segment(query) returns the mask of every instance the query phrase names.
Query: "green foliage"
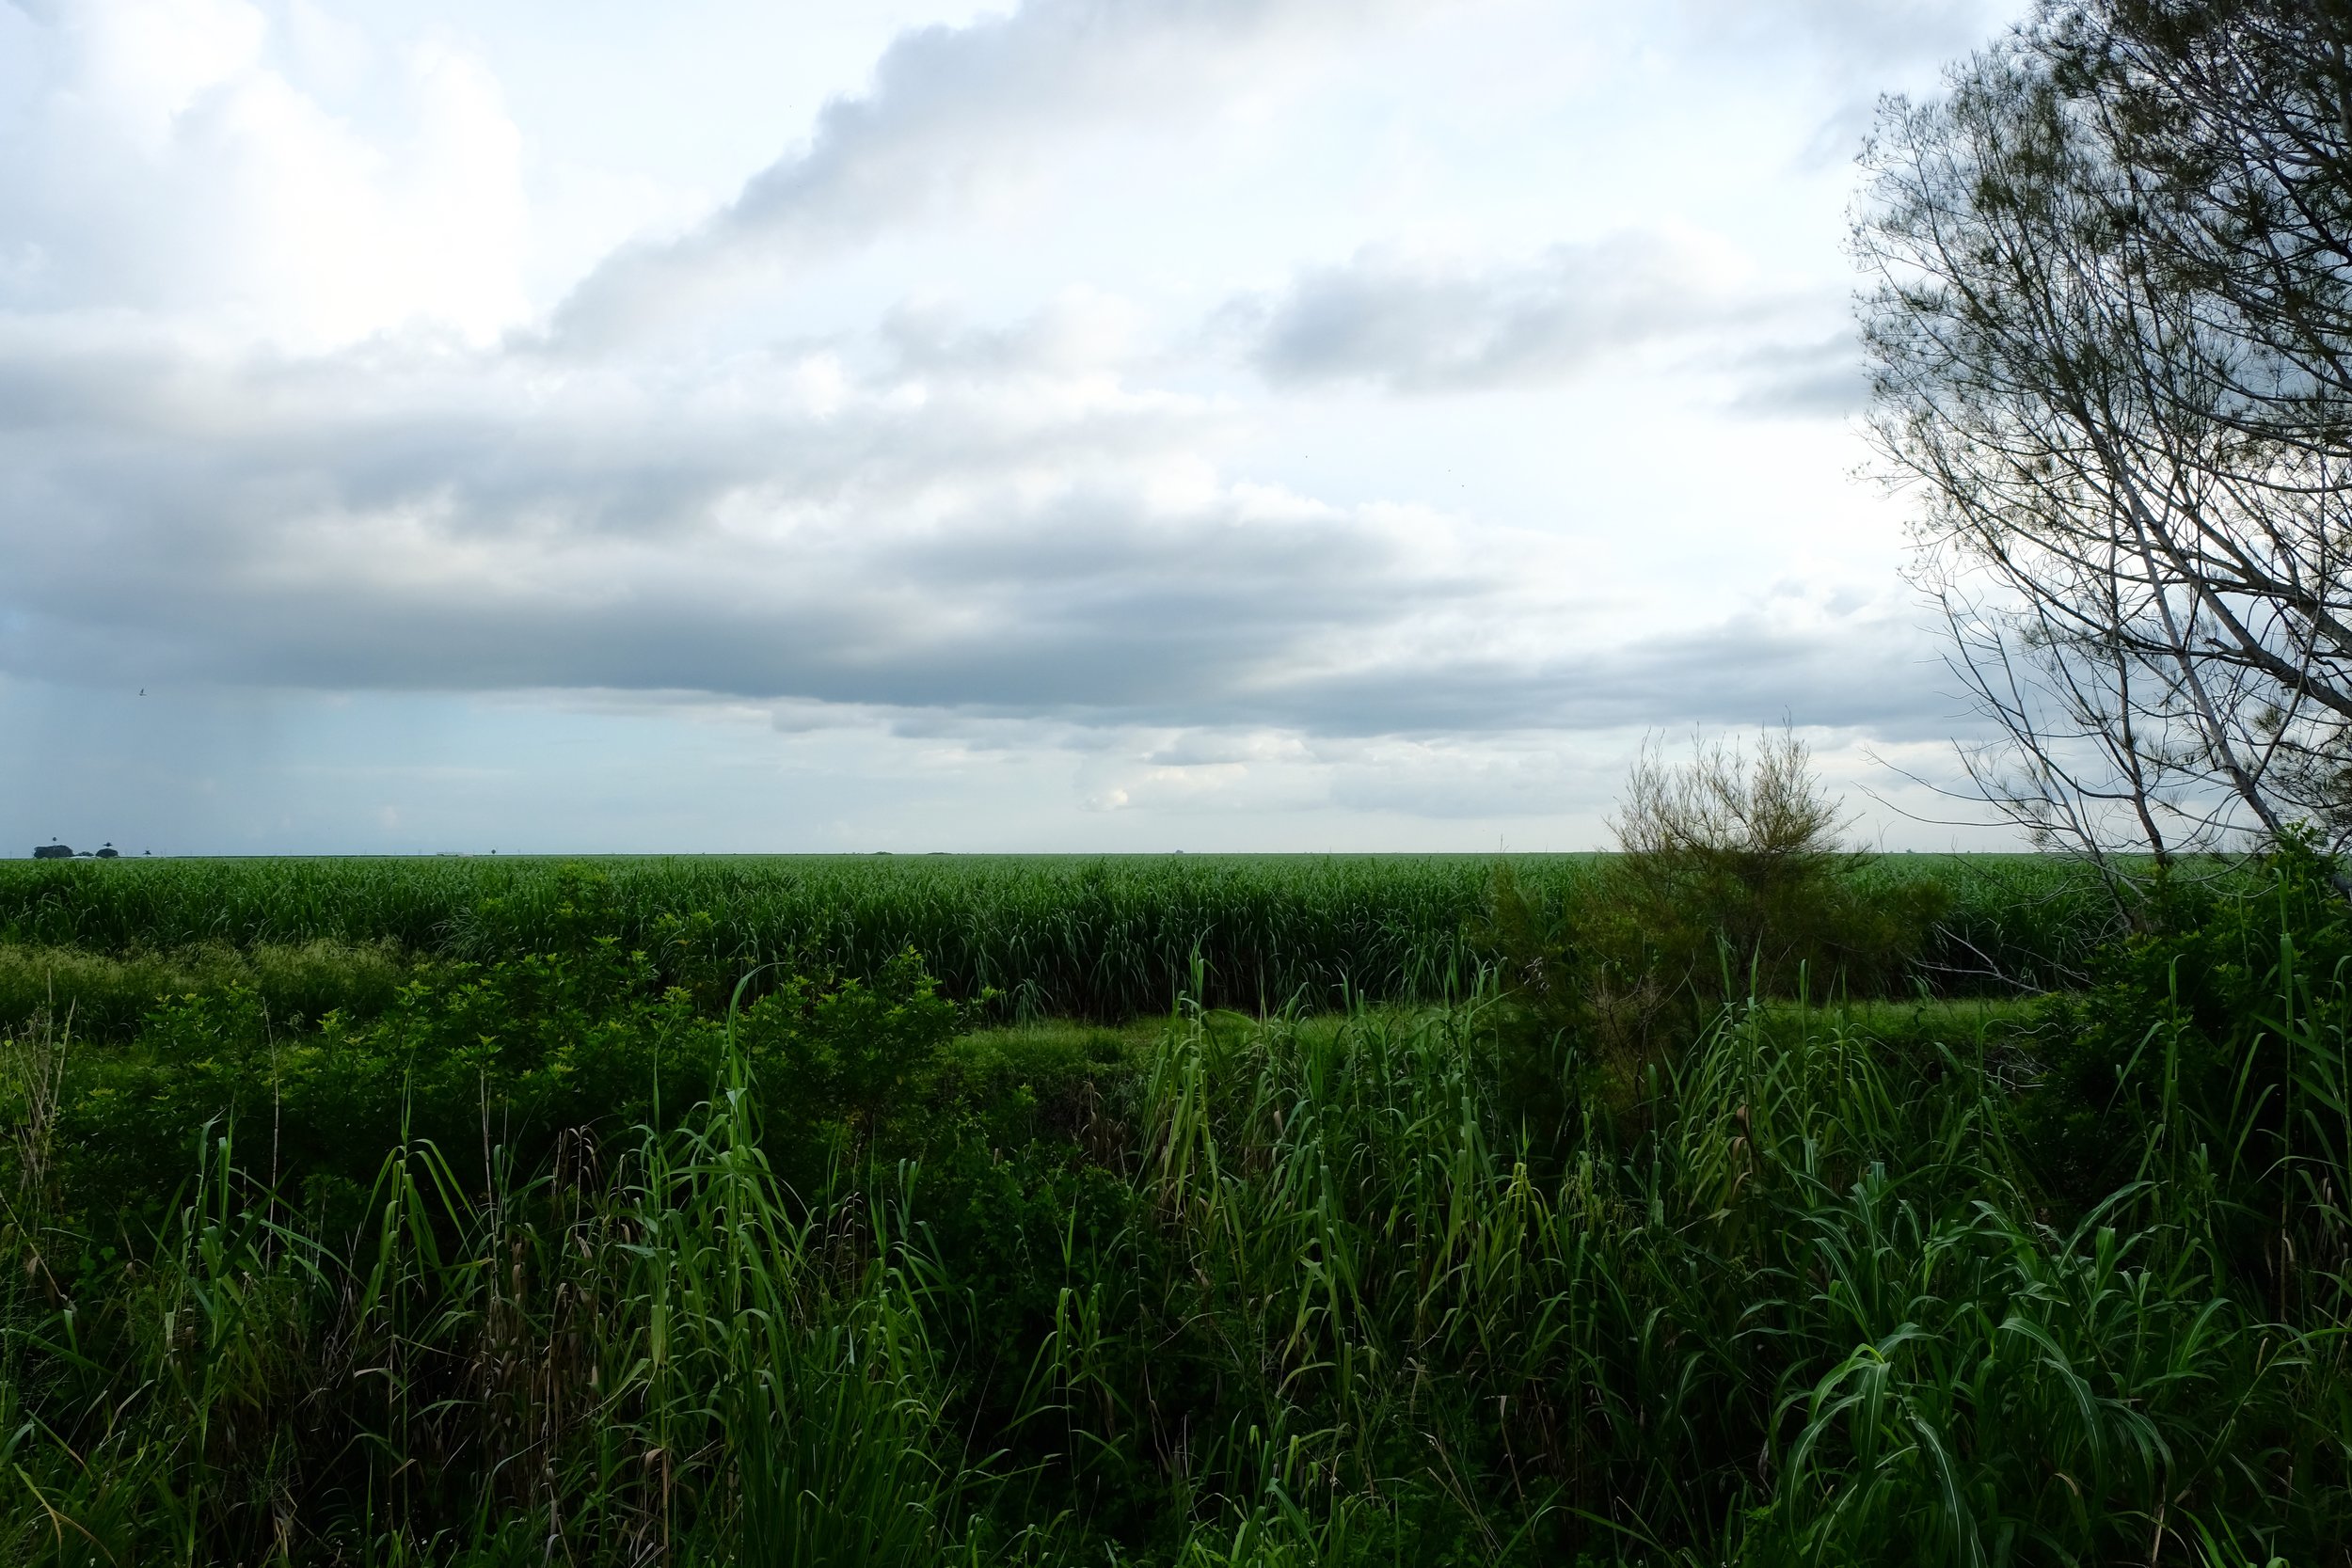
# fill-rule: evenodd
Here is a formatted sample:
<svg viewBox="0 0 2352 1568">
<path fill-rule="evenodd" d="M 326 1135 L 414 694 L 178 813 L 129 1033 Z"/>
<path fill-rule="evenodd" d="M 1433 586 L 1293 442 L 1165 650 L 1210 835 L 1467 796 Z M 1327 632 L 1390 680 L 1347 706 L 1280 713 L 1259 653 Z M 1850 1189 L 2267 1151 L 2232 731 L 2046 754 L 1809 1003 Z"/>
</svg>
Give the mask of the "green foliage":
<svg viewBox="0 0 2352 1568">
<path fill-rule="evenodd" d="M 2207 1533 L 2328 1563 L 2348 1502 L 2335 1317 L 2282 1322 L 2198 1227 L 2199 1199 L 2130 1185 L 2075 1222 L 2043 1225 L 2005 1150 L 2006 1089 L 1980 1044 L 1862 1034 L 1842 1015 L 1746 1008 L 1710 1027 L 1666 1078 L 1653 1132 L 1624 1160 L 1586 1151 L 1537 1177 L 1498 1096 L 1486 1005 L 1413 1019 L 1366 1012 L 1330 1025 L 1187 1014 L 1095 1092 L 1113 1141 L 1023 1120 L 998 1049 L 973 1053 L 914 1165 L 860 1157 L 795 1181 L 778 1168 L 777 1099 L 736 1031 L 711 1097 L 679 1123 L 473 1177 L 420 1140 L 393 1144 L 347 1232 L 240 1173 L 245 1147 L 217 1143 L 135 1257 L 71 1283 L 72 1313 L 19 1289 L 6 1321 L 18 1491 L 3 1520 L 17 1560 L 330 1560 L 373 1554 L 485 1561 L 555 1539 L 570 1560 L 1521 1562 L 1613 1560 L 1630 1547 L 1679 1561 L 2144 1560 L 2189 1560 Z"/>
<path fill-rule="evenodd" d="M 968 1001 L 993 990 L 994 1017 L 1121 1020 L 1163 1014 L 1180 990 L 1213 1007 L 1337 1009 L 1358 995 L 1389 1002 L 1438 1002 L 1470 994 L 1482 960 L 1470 930 L 1486 913 L 1498 863 L 1540 905 L 1566 903 L 1608 863 L 1607 856 L 944 856 L 613 858 L 583 863 L 511 857 L 40 863 L 0 861 L 0 1022 L 19 1022 L 54 992 L 61 1008 L 77 995 L 56 956 L 69 951 L 123 961 L 109 1017 L 127 1028 L 156 995 L 199 988 L 147 969 L 182 964 L 187 952 L 248 955 L 320 942 L 391 947 L 412 958 L 492 962 L 517 953 L 563 950 L 583 927 L 649 955 L 665 982 L 687 985 L 707 1008 L 753 966 L 869 978 L 908 946 L 922 952 L 946 993 Z M 1947 888 L 1951 907 L 1919 955 L 1919 969 L 1943 991 L 2071 984 L 2112 919 L 2094 878 L 2053 856 L 1883 856 L 1853 874 L 1857 888 L 1890 880 Z M 308 1016 L 376 1004 L 357 995 L 295 999 Z M 1719 985 L 1710 938 L 1696 969 Z"/>
<path fill-rule="evenodd" d="M 160 998 L 243 987 L 271 1017 L 293 1025 L 335 1011 L 372 1013 L 388 1006 L 414 966 L 386 943 L 358 944 L 318 939 L 294 944 L 265 944 L 241 949 L 218 942 L 162 953 L 141 950 L 119 957 L 79 949 L 0 943 L 0 1023 L 10 1027 L 46 1011 L 81 1039 L 112 1040 L 134 1033 Z"/>
<path fill-rule="evenodd" d="M 2079 861 L 2049 854 L 1938 856 L 1886 854 L 1873 857 L 1858 869 L 1857 881 L 1931 882 L 1939 892 L 1944 904 L 1916 963 L 1918 976 L 1940 994 L 1995 994 L 2079 989 L 2099 953 L 2129 930 L 2101 879 Z M 2233 865 L 2217 863 L 2197 869 L 2218 892 L 2242 890 L 2242 877 Z"/>
<path fill-rule="evenodd" d="M 661 986 L 650 958 L 590 938 L 570 953 L 532 954 L 490 965 L 441 965 L 403 985 L 384 1011 L 366 1019 L 331 1011 L 308 1029 L 276 1026 L 257 991 L 240 984 L 165 1001 L 126 1049 L 66 1052 L 56 1131 L 60 1146 L 72 1151 L 62 1177 L 82 1196 L 159 1203 L 183 1180 L 192 1149 L 231 1137 L 252 1152 L 269 1180 L 364 1188 L 387 1149 L 404 1139 L 431 1144 L 479 1183 L 501 1159 L 536 1166 L 566 1133 L 608 1135 L 638 1124 L 665 1125 L 710 1094 L 724 1055 L 727 1020 L 698 1008 L 689 989 Z M 909 953 L 883 968 L 873 983 L 793 975 L 751 1005 L 737 1022 L 738 1050 L 772 1085 L 768 1099 L 778 1133 L 801 1146 L 797 1165 L 822 1160 L 836 1132 L 853 1141 L 901 1112 L 910 1094 L 931 1075 L 964 1018 Z"/>
<path fill-rule="evenodd" d="M 1804 743 L 1787 732 L 1761 736 L 1754 760 L 1721 742 L 1700 745 L 1690 762 L 1669 768 L 1656 747 L 1645 750 L 1631 772 L 1615 823 L 1621 853 L 1606 862 L 1591 894 L 1591 924 L 1619 967 L 1649 973 L 1667 994 L 1789 993 L 1807 973 L 1814 984 L 1839 983 L 1856 993 L 1875 993 L 1900 980 L 1942 906 L 1941 890 L 1931 882 L 1857 878 L 1865 858 L 1843 846 L 1842 804 L 1822 791 Z"/>
<path fill-rule="evenodd" d="M 2331 865 L 2302 840 L 2288 840 L 2266 861 L 2265 887 L 2233 897 L 2194 885 L 2169 890 L 2155 927 L 2114 945 L 2098 961 L 2090 990 L 2047 1000 L 2026 1049 L 2037 1082 L 2019 1117 L 2023 1144 L 2056 1197 L 2078 1210 L 2123 1181 L 2143 1177 L 2221 1184 L 2236 1200 L 2238 1245 L 2272 1254 L 2268 1267 L 2284 1275 L 2341 1259 L 2352 1125 L 2352 911 L 2331 883 Z M 2294 1216 L 2306 1211 L 2325 1234 L 2310 1233 Z"/>
<path fill-rule="evenodd" d="M 1206 1002 L 1249 1008 L 1340 1006 L 1349 994 L 1431 1000 L 1467 993 L 1476 971 L 1462 927 L 1483 903 L 1490 856 L 776 856 L 551 861 L 511 857 L 77 863 L 0 862 L 0 941 L 119 954 L 221 942 L 239 948 L 300 941 L 391 942 L 409 954 L 483 962 L 520 951 L 558 950 L 584 928 L 649 953 L 666 979 L 729 986 L 746 969 L 766 964 L 868 978 L 910 945 L 922 952 L 946 992 L 967 1001 L 994 990 L 999 1016 L 1124 1019 L 1163 1013 L 1202 961 Z M 1577 878 L 1589 856 L 1527 857 L 1529 874 L 1548 882 Z"/>
<path fill-rule="evenodd" d="M 2343 1122 L 2351 939 L 2311 856 L 2290 848 L 2256 892 L 2185 891 L 2171 924 L 2099 960 L 2099 990 L 2079 1005 L 1746 999 L 1712 1009 L 1647 1061 L 1629 1115 L 1573 1033 L 1550 1069 L 1518 1050 L 1525 1002 L 1487 988 L 1450 1006 L 1241 1016 L 1185 1002 L 1152 1029 L 1040 1023 L 981 1031 L 904 952 L 858 979 L 789 968 L 736 993 L 715 925 L 676 917 L 670 959 L 604 930 L 617 884 L 582 871 L 525 949 L 419 969 L 379 1012 L 282 1022 L 236 984 L 170 1002 L 117 1044 L 72 1044 L 40 1022 L 1 1051 L 0 1561 L 108 1562 L 1922 1563 L 2344 1561 L 2352 1478 Z M 2078 1134 L 2129 1149 L 2129 1166 L 2099 1177 L 2049 1164 L 2069 1095 L 2096 1111 Z M 1524 895 L 1534 942 L 1560 943 L 1573 903 Z"/>
</svg>

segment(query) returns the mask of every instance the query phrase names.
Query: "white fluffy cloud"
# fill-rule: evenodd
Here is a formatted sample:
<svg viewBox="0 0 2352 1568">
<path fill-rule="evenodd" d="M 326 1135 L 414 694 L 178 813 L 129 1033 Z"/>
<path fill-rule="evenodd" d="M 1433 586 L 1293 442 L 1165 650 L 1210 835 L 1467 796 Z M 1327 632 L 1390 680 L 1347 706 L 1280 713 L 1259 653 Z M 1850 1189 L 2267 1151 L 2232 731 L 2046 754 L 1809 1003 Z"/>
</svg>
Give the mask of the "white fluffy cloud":
<svg viewBox="0 0 2352 1568">
<path fill-rule="evenodd" d="M 11 133 L 0 146 L 0 193 L 11 264 L 0 280 L 0 301 L 18 310 L 138 312 L 202 323 L 209 330 L 306 353 L 414 325 L 484 341 L 526 313 L 519 279 L 528 214 L 521 182 L 521 139 L 484 63 L 449 42 L 420 39 L 383 63 L 387 125 L 365 127 L 307 91 L 280 57 L 288 41 L 261 8 L 244 0 L 90 0 L 12 21 L 21 75 L 12 86 Z"/>
</svg>

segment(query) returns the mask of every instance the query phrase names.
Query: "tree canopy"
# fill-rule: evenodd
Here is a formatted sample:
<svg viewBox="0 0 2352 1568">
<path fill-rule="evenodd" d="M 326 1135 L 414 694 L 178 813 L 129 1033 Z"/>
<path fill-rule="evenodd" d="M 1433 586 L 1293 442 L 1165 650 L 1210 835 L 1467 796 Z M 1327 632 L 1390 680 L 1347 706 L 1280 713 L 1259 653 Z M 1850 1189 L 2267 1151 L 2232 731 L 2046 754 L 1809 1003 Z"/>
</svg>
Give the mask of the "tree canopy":
<svg viewBox="0 0 2352 1568">
<path fill-rule="evenodd" d="M 1955 69 L 1933 102 L 1888 101 L 1867 152 L 1853 249 L 1868 278 L 1859 309 L 1873 372 L 1873 432 L 1891 476 L 1918 489 L 1919 573 L 1947 619 L 1957 670 L 1998 738 L 1963 751 L 1977 790 L 2033 833 L 2105 855 L 2131 847 L 2168 857 L 2245 833 L 2309 829 L 2338 844 L 2352 834 L 2352 584 L 2346 575 L 2352 399 L 2352 7 L 2331 0 L 2062 0 Z"/>
</svg>

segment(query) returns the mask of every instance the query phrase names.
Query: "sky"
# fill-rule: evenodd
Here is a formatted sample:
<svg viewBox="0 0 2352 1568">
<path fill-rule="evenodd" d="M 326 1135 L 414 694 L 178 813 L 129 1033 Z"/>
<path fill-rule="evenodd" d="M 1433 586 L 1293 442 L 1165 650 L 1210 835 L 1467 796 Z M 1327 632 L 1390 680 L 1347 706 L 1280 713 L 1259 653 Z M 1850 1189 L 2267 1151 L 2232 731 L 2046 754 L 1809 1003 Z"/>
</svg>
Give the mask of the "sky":
<svg viewBox="0 0 2352 1568">
<path fill-rule="evenodd" d="M 1859 148 L 1881 93 L 1933 91 L 1942 66 L 1995 35 L 2016 8 L 1950 0 L 1023 0 L 1016 4 L 739 0 L 0 0 L 0 853 L 52 840 L 167 853 L 1566 850 L 1605 845 L 1610 804 L 1641 744 L 1795 725 L 1872 843 L 1984 846 L 1929 789 L 1971 722 L 1902 571 L 1908 501 L 1870 477 L 1846 253 Z"/>
</svg>

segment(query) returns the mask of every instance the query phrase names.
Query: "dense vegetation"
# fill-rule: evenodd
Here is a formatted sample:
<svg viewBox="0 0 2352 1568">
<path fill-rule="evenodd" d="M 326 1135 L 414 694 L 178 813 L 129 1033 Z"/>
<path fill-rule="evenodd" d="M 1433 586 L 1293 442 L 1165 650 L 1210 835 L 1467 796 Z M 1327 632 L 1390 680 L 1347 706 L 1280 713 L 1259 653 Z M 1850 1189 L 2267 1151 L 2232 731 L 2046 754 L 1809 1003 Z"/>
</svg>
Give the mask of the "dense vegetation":
<svg viewBox="0 0 2352 1568">
<path fill-rule="evenodd" d="M 768 963 L 866 977 L 912 945 L 948 994 L 969 1001 L 993 990 L 993 1016 L 1120 1019 L 1164 1013 L 1200 964 L 1203 1004 L 1251 1010 L 1343 1007 L 1353 998 L 1431 1002 L 1467 995 L 1481 960 L 1474 934 L 1486 914 L 1494 856 L 1069 856 L 622 858 L 586 862 L 506 858 L 224 860 L 0 864 L 1 1016 L 28 1012 L 56 976 L 73 972 L 89 1003 L 131 1019 L 178 974 L 265 961 L 293 998 L 325 997 L 292 981 L 314 944 L 482 962 L 563 940 L 582 922 L 670 964 L 677 923 L 708 916 L 707 955 L 732 967 Z M 2098 883 L 2060 860 L 2031 856 L 1886 856 L 1855 870 L 1856 879 L 1936 883 L 1943 912 L 1916 970 L 1936 990 L 2002 993 L 2077 977 L 2115 920 Z M 1589 856 L 1509 856 L 1521 893 L 1556 916 L 1606 858 Z"/>
<path fill-rule="evenodd" d="M 1714 862 L 1459 862 L 615 863 L 598 866 L 308 863 L 11 867 L 1 963 L 69 995 L 92 1033 L 39 998 L 8 1019 L 0 1219 L 0 1560 L 14 1562 L 2344 1562 L 2352 1509 L 2346 1221 L 2352 922 L 2314 857 L 2295 849 L 2231 882 L 2163 889 L 2137 936 L 2099 945 L 2090 899 L 2045 863 L 1932 863 L 1939 898 L 1901 863 L 1799 865 L 1813 905 L 1766 915 L 1804 938 L 1694 963 L 1693 932 L 1764 927 Z M 1153 933 L 1124 984 L 1178 993 L 1143 1022 L 989 1022 L 1012 953 L 1076 976 L 1082 932 Z M 1937 999 L 1939 942 L 1893 929 L 1940 904 L 2076 976 L 2061 991 Z M 1352 1005 L 1296 985 L 1244 1015 L 1201 1006 L 1216 964 L 1269 937 L 1219 933 L 1213 911 L 1291 911 L 1285 964 L 1336 953 Z M 1375 987 L 1346 963 L 1345 923 L 1423 934 L 1459 973 L 1386 948 Z M 905 947 L 875 952 L 895 921 L 962 935 L 955 985 Z M 1088 891 L 1126 921 L 1054 924 L 1050 896 Z M 845 906 L 817 942 L 779 911 L 818 907 L 814 881 Z M 1970 915 L 1969 878 L 2009 889 L 2012 907 Z"/>
</svg>

